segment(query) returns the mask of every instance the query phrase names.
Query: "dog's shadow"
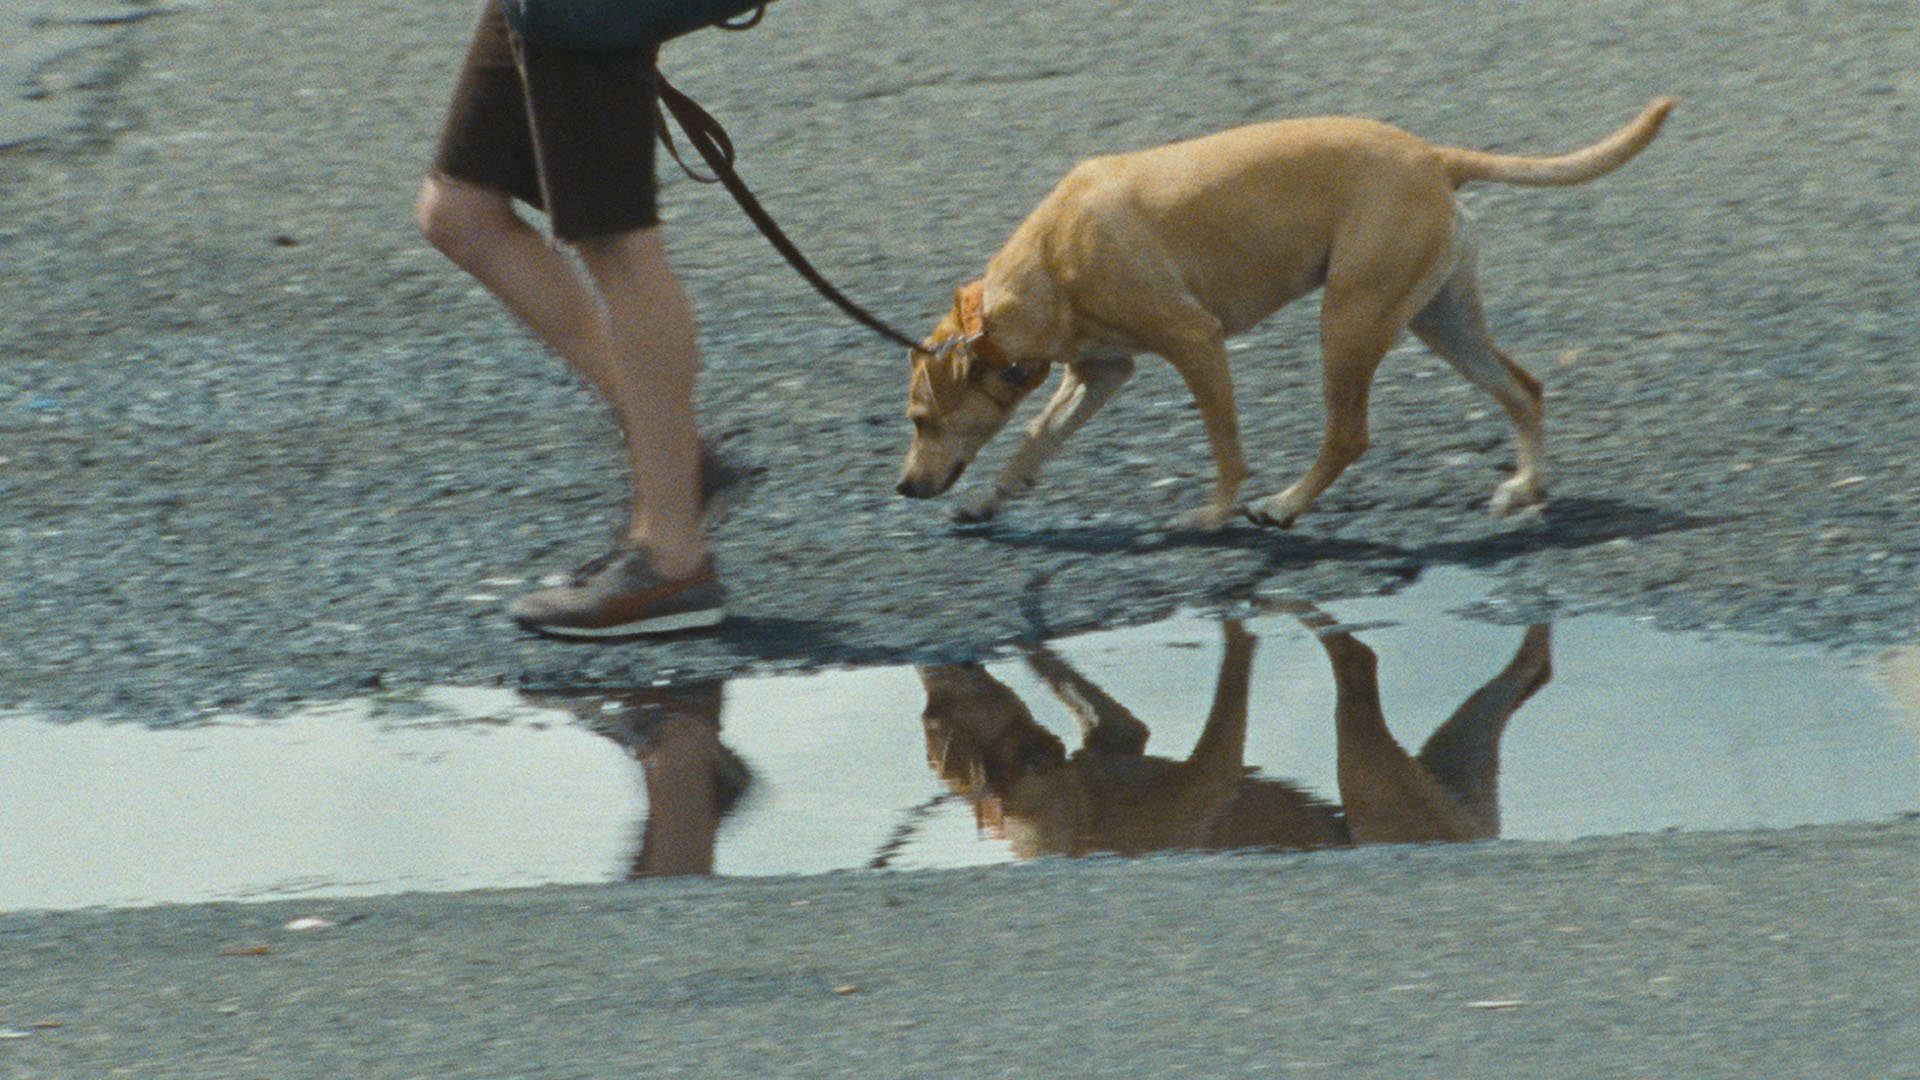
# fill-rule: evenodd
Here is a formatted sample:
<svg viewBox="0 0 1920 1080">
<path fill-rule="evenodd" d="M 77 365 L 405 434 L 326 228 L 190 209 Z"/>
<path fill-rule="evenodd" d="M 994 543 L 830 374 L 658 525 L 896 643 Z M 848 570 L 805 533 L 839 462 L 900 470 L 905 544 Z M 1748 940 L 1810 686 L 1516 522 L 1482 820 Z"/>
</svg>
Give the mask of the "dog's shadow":
<svg viewBox="0 0 1920 1080">
<path fill-rule="evenodd" d="M 1441 541 L 1404 550 L 1404 554 L 1425 564 L 1432 563 L 1480 567 L 1491 566 L 1541 550 L 1576 550 L 1613 542 L 1645 539 L 1660 535 L 1693 531 L 1722 524 L 1723 519 L 1600 497 L 1568 497 L 1554 500 L 1529 523 L 1491 535 L 1456 541 Z"/>
<path fill-rule="evenodd" d="M 1549 627 L 1529 626 L 1511 660 L 1437 728 L 1417 755 L 1409 755 L 1389 732 L 1381 707 L 1375 653 L 1318 610 L 1303 605 L 1291 610 L 1315 633 L 1330 661 L 1335 684 L 1336 771 L 1340 800 L 1338 806 L 1284 781 L 1256 775 L 1244 762 L 1254 638 L 1237 620 L 1223 623 L 1224 649 L 1210 710 L 1194 749 L 1181 760 L 1146 755 L 1149 728 L 1139 718 L 1044 645 L 1025 649 L 1025 663 L 1078 722 L 1080 747 L 1069 754 L 1065 743 L 1039 723 L 1020 696 L 976 663 L 917 667 L 927 698 L 923 722 L 930 768 L 953 791 L 970 800 L 982 830 L 1005 839 L 1018 857 L 1104 853 L 1137 855 L 1166 850 L 1313 849 L 1372 843 L 1462 841 L 1498 836 L 1499 745 L 1509 719 L 1551 676 Z"/>
<path fill-rule="evenodd" d="M 1710 527 L 1719 520 L 1662 508 L 1591 496 L 1555 499 L 1544 509 L 1495 534 L 1416 545 L 1400 545 L 1389 541 L 1319 536 L 1237 523 L 1216 532 L 1174 531 L 1144 525 L 1104 524 L 1098 526 L 1046 528 L 997 522 L 956 526 L 955 535 L 1008 546 L 1093 555 L 1140 554 L 1186 549 L 1242 550 L 1262 555 L 1262 574 L 1332 561 L 1388 563 L 1398 566 L 1448 564 L 1475 567 L 1493 566 L 1536 551 L 1576 549 Z"/>
<path fill-rule="evenodd" d="M 1384 543 L 1281 532 L 1238 523 L 1214 532 L 1178 531 L 1144 525 L 1109 524 L 1081 527 L 1041 527 L 995 523 L 955 526 L 954 534 L 1012 547 L 1092 555 L 1144 554 L 1191 549 L 1236 550 L 1257 553 L 1301 564 L 1329 560 L 1359 560 L 1403 557 L 1405 550 Z"/>
</svg>

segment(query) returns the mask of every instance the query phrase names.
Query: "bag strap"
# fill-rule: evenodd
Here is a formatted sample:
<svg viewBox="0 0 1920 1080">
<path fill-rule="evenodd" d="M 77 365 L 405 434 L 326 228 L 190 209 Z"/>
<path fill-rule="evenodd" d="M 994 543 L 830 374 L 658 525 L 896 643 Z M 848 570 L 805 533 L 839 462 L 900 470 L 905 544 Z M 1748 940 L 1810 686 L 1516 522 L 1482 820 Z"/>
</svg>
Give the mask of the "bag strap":
<svg viewBox="0 0 1920 1080">
<path fill-rule="evenodd" d="M 843 294 L 813 266 L 773 220 L 734 169 L 735 151 L 729 135 L 715 118 L 656 73 L 658 84 L 658 108 L 665 108 L 658 118 L 658 136 L 676 162 L 696 182 L 722 184 L 758 229 L 795 270 L 823 296 L 856 321 L 889 340 L 915 351 L 920 347 L 916 340 L 892 327 Z M 682 157 L 670 133 L 665 114 L 670 113 L 713 173 L 709 177 L 693 170 Z"/>
</svg>

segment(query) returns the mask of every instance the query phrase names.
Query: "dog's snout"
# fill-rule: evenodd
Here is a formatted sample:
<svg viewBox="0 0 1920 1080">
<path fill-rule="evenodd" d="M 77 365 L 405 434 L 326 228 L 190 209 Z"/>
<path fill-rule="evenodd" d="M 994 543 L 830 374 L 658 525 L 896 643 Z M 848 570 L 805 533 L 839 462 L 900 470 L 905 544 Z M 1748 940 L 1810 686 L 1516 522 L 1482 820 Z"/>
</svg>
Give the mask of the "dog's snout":
<svg viewBox="0 0 1920 1080">
<path fill-rule="evenodd" d="M 962 460 L 953 466 L 940 485 L 939 491 L 943 492 L 952 488 L 957 482 L 966 469 L 968 463 Z"/>
<path fill-rule="evenodd" d="M 895 491 L 902 496 L 917 499 L 933 498 L 944 493 L 953 487 L 966 468 L 967 462 L 960 462 L 953 465 L 943 477 L 931 480 L 923 476 L 915 475 L 911 472 L 902 476 L 895 487 Z"/>
</svg>

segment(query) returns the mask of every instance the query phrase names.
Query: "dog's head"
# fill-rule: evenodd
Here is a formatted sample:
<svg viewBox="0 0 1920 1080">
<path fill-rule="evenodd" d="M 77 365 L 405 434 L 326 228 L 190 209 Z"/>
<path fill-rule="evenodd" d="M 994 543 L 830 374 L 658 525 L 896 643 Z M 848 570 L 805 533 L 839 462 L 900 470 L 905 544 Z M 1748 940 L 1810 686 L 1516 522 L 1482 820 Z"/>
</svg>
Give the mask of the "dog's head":
<svg viewBox="0 0 1920 1080">
<path fill-rule="evenodd" d="M 908 413 L 914 432 L 896 491 L 911 498 L 929 498 L 948 491 L 983 446 L 1005 425 L 1020 402 L 1045 378 L 1049 363 L 1012 360 L 988 335 L 982 309 L 983 283 L 977 280 L 956 290 L 954 304 L 925 342 L 911 352 L 911 376 Z"/>
</svg>

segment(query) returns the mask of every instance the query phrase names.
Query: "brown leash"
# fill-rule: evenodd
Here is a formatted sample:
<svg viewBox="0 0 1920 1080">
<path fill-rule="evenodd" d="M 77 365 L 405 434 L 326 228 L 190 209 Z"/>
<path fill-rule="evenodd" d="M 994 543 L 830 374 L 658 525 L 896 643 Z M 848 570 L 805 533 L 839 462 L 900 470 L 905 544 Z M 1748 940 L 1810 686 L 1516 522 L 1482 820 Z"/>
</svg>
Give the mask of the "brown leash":
<svg viewBox="0 0 1920 1080">
<path fill-rule="evenodd" d="M 917 341 L 892 327 L 834 287 L 805 257 L 768 214 L 734 169 L 735 151 L 729 135 L 717 120 L 691 99 L 658 76 L 658 102 L 676 120 L 690 142 L 713 172 L 710 176 L 696 172 L 682 158 L 670 134 L 664 115 L 659 118 L 658 135 L 672 157 L 696 182 L 722 184 L 772 245 L 818 292 L 859 323 L 886 338 L 911 350 L 920 348 Z"/>
</svg>

